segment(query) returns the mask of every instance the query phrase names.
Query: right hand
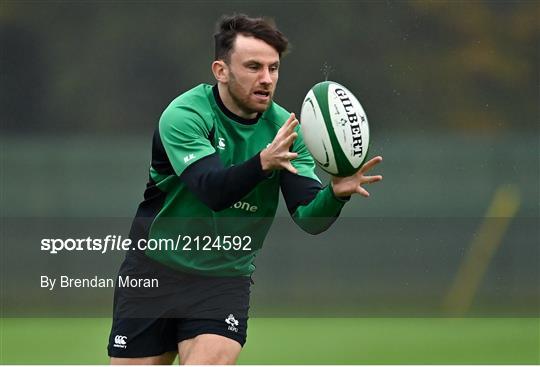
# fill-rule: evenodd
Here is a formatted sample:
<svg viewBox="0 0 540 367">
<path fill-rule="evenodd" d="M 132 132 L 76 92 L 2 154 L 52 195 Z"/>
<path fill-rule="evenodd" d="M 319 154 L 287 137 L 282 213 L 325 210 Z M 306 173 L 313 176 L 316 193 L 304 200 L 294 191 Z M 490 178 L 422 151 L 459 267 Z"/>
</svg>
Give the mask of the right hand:
<svg viewBox="0 0 540 367">
<path fill-rule="evenodd" d="M 285 123 L 278 131 L 274 139 L 260 154 L 261 165 L 263 170 L 265 171 L 285 169 L 294 174 L 298 173 L 290 161 L 298 157 L 298 153 L 292 152 L 288 150 L 298 135 L 294 130 L 299 123 L 294 113 L 292 113 Z"/>
</svg>

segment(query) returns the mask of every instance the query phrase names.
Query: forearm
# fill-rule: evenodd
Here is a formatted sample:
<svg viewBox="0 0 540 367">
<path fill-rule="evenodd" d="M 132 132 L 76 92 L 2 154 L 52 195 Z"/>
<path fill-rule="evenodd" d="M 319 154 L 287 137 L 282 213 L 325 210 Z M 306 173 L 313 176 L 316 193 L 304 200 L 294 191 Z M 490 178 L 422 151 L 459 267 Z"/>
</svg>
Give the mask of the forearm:
<svg viewBox="0 0 540 367">
<path fill-rule="evenodd" d="M 292 216 L 295 221 L 302 229 L 311 234 L 317 234 L 325 231 L 335 222 L 347 200 L 345 199 L 337 198 L 333 193 L 331 185 L 328 186 L 318 192 L 318 193 L 308 204 L 304 205 L 298 206 Z"/>
<path fill-rule="evenodd" d="M 285 171 L 280 171 L 280 178 L 281 189 L 290 214 L 297 224 L 308 233 L 315 234 L 325 231 L 335 221 L 348 198 L 341 199 L 336 197 L 333 193 L 331 186 L 323 188 L 319 181 L 308 177 L 293 174 Z"/>
<path fill-rule="evenodd" d="M 241 164 L 225 168 L 221 162 L 218 154 L 212 154 L 194 163 L 183 172 L 180 178 L 197 198 L 214 211 L 219 211 L 229 207 L 244 197 L 257 186 L 256 185 L 267 177 L 261 166 L 259 154 L 258 154 Z"/>
</svg>

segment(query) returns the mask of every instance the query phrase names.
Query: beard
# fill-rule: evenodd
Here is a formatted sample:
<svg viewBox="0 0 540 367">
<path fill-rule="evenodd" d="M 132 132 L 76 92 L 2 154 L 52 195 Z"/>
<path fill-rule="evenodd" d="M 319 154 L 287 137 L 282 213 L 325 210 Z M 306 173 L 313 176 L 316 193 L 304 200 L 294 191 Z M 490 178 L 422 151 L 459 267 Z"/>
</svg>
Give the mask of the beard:
<svg viewBox="0 0 540 367">
<path fill-rule="evenodd" d="M 230 72 L 229 77 L 229 81 L 227 84 L 227 89 L 229 94 L 236 105 L 247 115 L 258 113 L 263 113 L 269 107 L 272 100 L 272 93 L 270 96 L 269 102 L 265 104 L 257 103 L 251 99 L 251 92 L 243 90 L 232 72 Z"/>
</svg>

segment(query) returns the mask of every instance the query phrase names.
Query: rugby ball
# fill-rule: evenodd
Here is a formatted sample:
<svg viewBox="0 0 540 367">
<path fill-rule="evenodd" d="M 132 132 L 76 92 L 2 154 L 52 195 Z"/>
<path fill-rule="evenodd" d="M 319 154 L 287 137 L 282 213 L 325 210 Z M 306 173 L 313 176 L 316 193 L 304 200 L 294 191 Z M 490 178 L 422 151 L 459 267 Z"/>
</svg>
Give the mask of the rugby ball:
<svg viewBox="0 0 540 367">
<path fill-rule="evenodd" d="M 303 102 L 300 117 L 301 132 L 306 146 L 315 160 L 322 169 L 333 176 L 349 176 L 355 173 L 362 166 L 367 156 L 370 138 L 368 120 L 363 108 L 355 96 L 343 86 L 335 82 L 325 81 L 317 84 L 309 90 Z"/>
</svg>

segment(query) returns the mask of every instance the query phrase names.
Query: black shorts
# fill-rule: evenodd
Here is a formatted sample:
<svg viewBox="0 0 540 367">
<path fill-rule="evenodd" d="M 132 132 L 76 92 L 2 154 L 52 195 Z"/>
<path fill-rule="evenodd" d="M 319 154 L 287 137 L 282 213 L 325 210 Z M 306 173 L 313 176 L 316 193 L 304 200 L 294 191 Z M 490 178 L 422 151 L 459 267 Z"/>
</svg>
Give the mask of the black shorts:
<svg viewBox="0 0 540 367">
<path fill-rule="evenodd" d="M 112 331 L 109 338 L 108 353 L 110 357 L 131 358 L 154 356 L 177 350 L 177 343 L 201 334 L 216 334 L 235 340 L 243 346 L 246 340 L 251 278 L 247 276 L 233 277 L 208 277 L 181 273 L 154 261 L 139 253 L 128 253 L 121 266 L 115 289 Z M 137 287 L 126 286 L 128 283 Z"/>
</svg>

